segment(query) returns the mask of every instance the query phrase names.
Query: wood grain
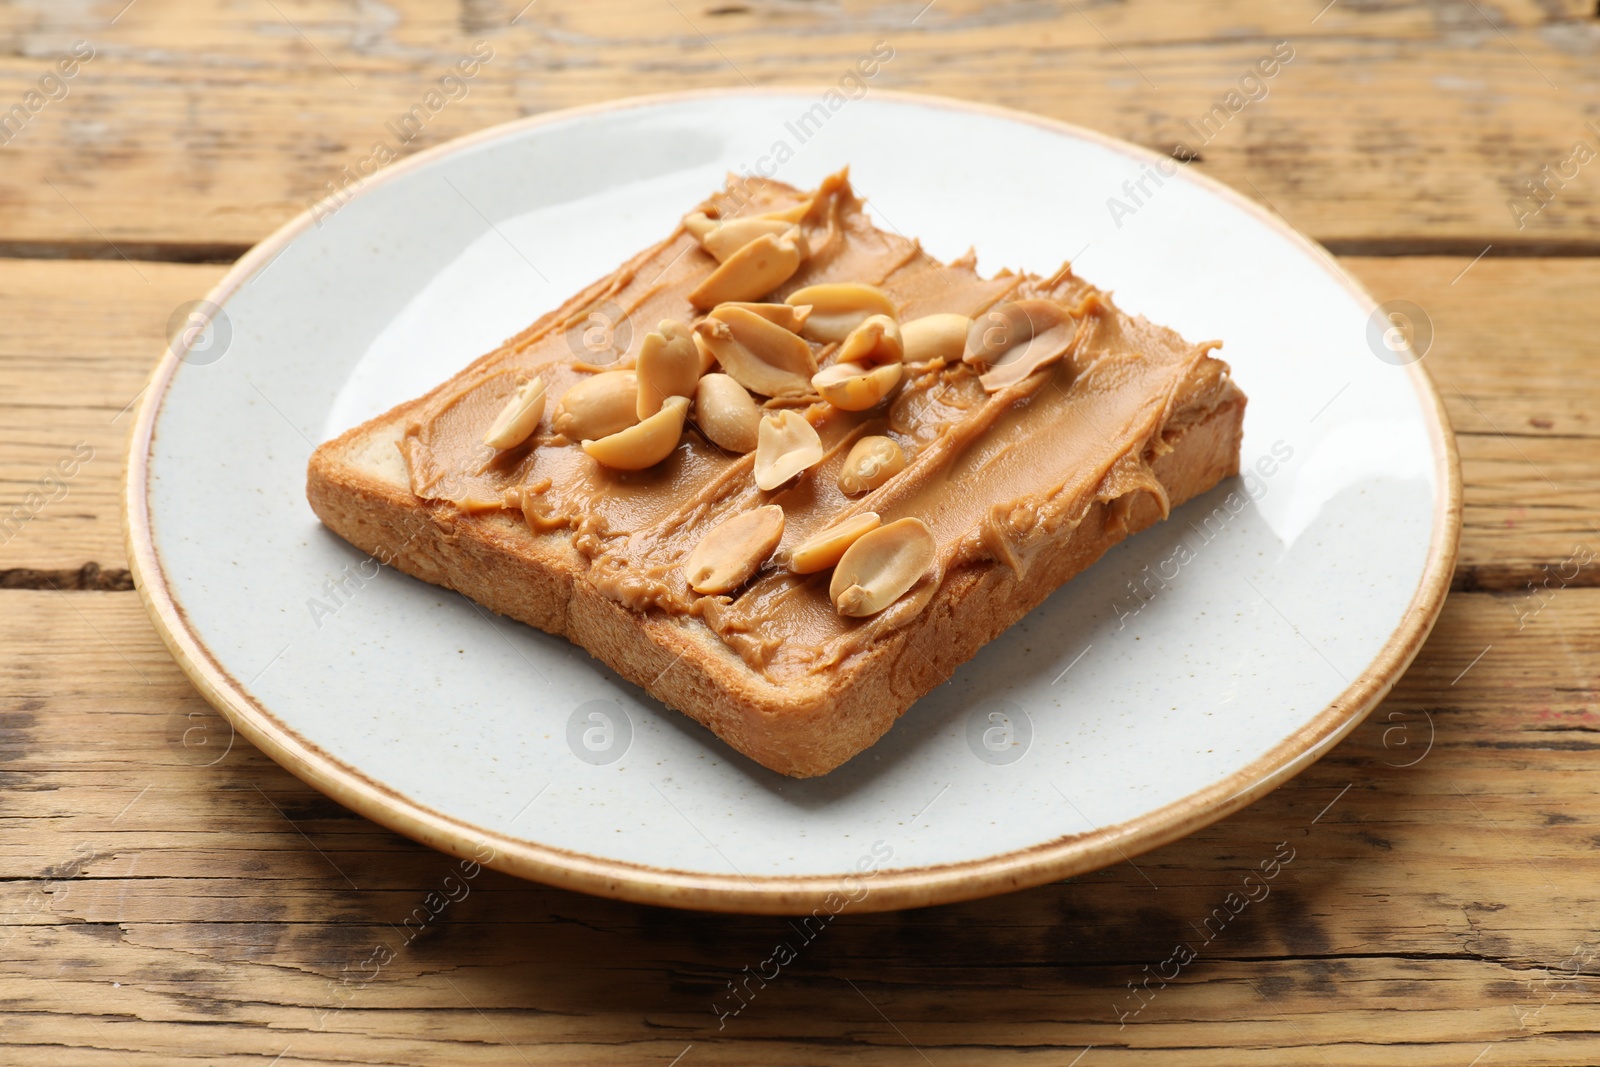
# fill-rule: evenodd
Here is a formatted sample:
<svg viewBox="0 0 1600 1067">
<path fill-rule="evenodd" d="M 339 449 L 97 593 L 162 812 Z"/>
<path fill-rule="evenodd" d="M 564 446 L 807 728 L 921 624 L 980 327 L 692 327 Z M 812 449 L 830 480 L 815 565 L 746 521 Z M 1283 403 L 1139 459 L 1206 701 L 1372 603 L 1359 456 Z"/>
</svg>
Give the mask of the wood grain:
<svg viewBox="0 0 1600 1067">
<path fill-rule="evenodd" d="M 24 1 L 0 8 L 0 118 L 80 39 L 95 55 L 0 151 L 0 520 L 22 505 L 31 517 L 0 545 L 0 1062 L 19 1065 L 402 1064 L 862 1064 L 1571 1065 L 1600 1063 L 1600 934 L 1595 925 L 1600 819 L 1592 756 L 1600 746 L 1600 568 L 1550 580 L 1576 543 L 1600 547 L 1600 400 L 1593 341 L 1600 333 L 1600 173 L 1587 164 L 1520 225 L 1509 203 L 1595 131 L 1600 21 L 1590 0 L 1193 0 L 1001 0 L 615 2 L 246 0 L 220 7 L 173 0 Z M 128 417 L 178 304 L 204 295 L 231 260 L 317 196 L 478 40 L 495 55 L 402 151 L 408 153 L 494 122 L 656 90 L 829 82 L 879 39 L 896 50 L 870 89 L 915 89 L 1019 107 L 1169 150 L 1275 41 L 1291 41 L 1296 57 L 1190 164 L 1263 201 L 1340 253 L 1378 298 L 1415 301 L 1436 328 L 1428 360 L 1456 427 L 1465 481 L 1465 527 L 1454 592 L 1421 655 L 1384 704 L 1334 752 L 1251 808 L 1192 837 L 1107 870 L 998 899 L 896 914 L 843 914 L 720 1028 L 712 1002 L 796 931 L 782 919 L 678 913 L 575 895 L 484 872 L 418 933 L 415 916 L 459 863 L 380 829 L 311 791 L 236 737 L 184 680 L 128 589 L 117 504 Z M 1280 849 L 1294 849 L 1268 894 L 1213 930 L 1231 892 Z M 1141 985 L 1182 943 L 1197 953 L 1174 981 Z M 81 445 L 93 451 L 59 491 L 40 479 Z"/>
<path fill-rule="evenodd" d="M 77 585 L 79 572 L 87 563 L 106 571 L 126 571 L 121 531 L 120 487 L 133 408 L 164 345 L 168 318 L 181 303 L 202 297 L 221 276 L 224 268 L 147 263 L 0 260 L 0 349 L 0 536 L 0 586 Z M 72 476 L 62 477 L 64 461 Z"/>
<path fill-rule="evenodd" d="M 1494 1063 L 1590 1063 L 1600 1015 L 1592 990 L 1600 953 L 1592 923 L 1600 802 L 1589 781 L 1600 722 L 1593 668 L 1600 659 L 1600 590 L 1566 589 L 1520 633 L 1496 594 L 1457 593 L 1412 671 L 1373 718 L 1320 763 L 1250 809 L 1183 841 L 1105 871 L 997 899 L 912 912 L 841 916 L 719 1031 L 711 1001 L 796 931 L 783 919 L 682 914 L 541 888 L 486 871 L 419 933 L 402 923 L 459 863 L 374 827 L 315 794 L 237 739 L 186 684 L 131 594 L 7 591 L 0 640 L 17 653 L 0 664 L 6 787 L 0 806 L 0 998 L 7 1006 L 7 1063 L 200 1063 L 284 1054 L 283 1063 L 665 1063 L 692 1044 L 684 1063 L 1011 1063 L 1028 1054 L 1063 1064 L 1092 1044 L 1086 1064 L 1140 1063 L 1181 1050 L 1195 1063 L 1373 1063 L 1375 1043 L 1405 1042 L 1382 1061 L 1461 1066 L 1492 1044 Z M 1269 894 L 1220 926 L 1202 926 L 1264 859 L 1293 852 Z M 1178 980 L 1139 999 L 1128 991 L 1184 942 L 1198 953 Z M 1449 684 L 1488 644 L 1494 646 L 1456 686 Z M 386 966 L 367 965 L 378 944 L 393 954 Z"/>
<path fill-rule="evenodd" d="M 46 103 L 0 152 L 0 253 L 226 261 L 300 211 L 383 140 L 402 155 L 499 121 L 646 92 L 720 86 L 834 84 L 880 39 L 895 52 L 869 87 L 948 93 L 1075 122 L 1164 151 L 1183 143 L 1204 157 L 1195 166 L 1272 204 L 1296 225 L 1343 252 L 1429 250 L 1475 255 L 1489 242 L 1506 249 L 1588 251 L 1600 246 L 1600 181 L 1581 167 L 1520 216 L 1509 206 L 1546 165 L 1558 167 L 1581 139 L 1600 149 L 1593 70 L 1600 42 L 1594 6 L 1581 0 L 1506 0 L 1493 4 L 1440 0 L 1395 4 L 1215 0 L 1179 5 L 952 0 L 859 4 L 580 2 L 499 3 L 350 5 L 340 0 L 250 0 L 226 12 L 141 2 L 112 22 L 124 0 L 93 6 L 16 6 L 0 10 L 0 36 L 12 43 L 0 60 L 0 99 L 8 109 L 79 39 L 95 50 L 58 101 Z M 480 40 L 494 58 L 406 144 L 387 130 Z M 1211 136 L 1191 130 L 1281 40 L 1294 49 L 1293 61 Z"/>
</svg>

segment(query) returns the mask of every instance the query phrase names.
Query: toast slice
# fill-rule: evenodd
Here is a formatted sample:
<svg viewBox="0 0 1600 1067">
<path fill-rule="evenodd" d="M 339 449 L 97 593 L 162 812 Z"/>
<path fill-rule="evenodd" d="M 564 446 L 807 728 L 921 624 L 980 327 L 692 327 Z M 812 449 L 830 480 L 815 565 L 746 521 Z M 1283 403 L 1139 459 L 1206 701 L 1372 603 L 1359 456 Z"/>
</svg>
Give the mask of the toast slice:
<svg viewBox="0 0 1600 1067">
<path fill-rule="evenodd" d="M 565 637 L 766 768 L 800 778 L 826 773 L 872 745 L 909 706 L 1118 541 L 1164 518 L 1172 508 L 1237 473 L 1245 397 L 1211 349 L 1125 313 L 1066 266 L 1049 279 L 1008 272 L 982 279 L 971 253 L 953 263 L 936 263 L 913 241 L 874 227 L 843 171 L 805 193 L 775 181 L 735 178 L 685 218 L 688 223 L 438 387 L 320 446 L 308 464 L 308 499 L 321 521 L 346 540 L 412 576 L 459 591 L 490 610 Z M 846 281 L 870 284 L 888 296 L 902 325 L 935 314 L 961 314 L 975 322 L 964 351 L 917 360 L 908 339 L 901 378 L 884 401 L 862 411 L 842 411 L 812 393 L 756 398 L 766 412 L 795 411 L 816 430 L 823 458 L 769 491 L 751 477 L 762 455 L 721 448 L 692 417 L 666 458 L 644 470 L 620 471 L 597 462 L 546 413 L 526 442 L 498 451 L 483 444 L 483 433 L 520 384 L 537 375 L 553 400 L 594 375 L 635 366 L 644 338 L 658 320 L 698 318 L 719 261 L 702 245 L 707 227 L 732 219 L 779 219 L 804 253 L 799 268 L 764 294 L 763 314 L 803 287 Z M 932 534 L 933 562 L 888 608 L 861 617 L 843 614 L 829 571 L 797 575 L 786 566 L 796 546 L 842 521 L 871 512 L 881 523 L 914 518 Z M 685 560 L 714 528 L 769 503 L 783 508 L 782 545 L 748 580 L 727 593 L 697 593 L 685 578 Z M 889 437 L 908 458 L 905 468 L 874 489 L 847 496 L 838 481 L 852 448 L 866 436 Z M 986 348 L 985 322 L 1015 326 L 1017 308 L 1044 308 L 1055 317 L 1014 352 Z M 624 313 L 612 350 L 591 351 L 582 344 L 600 307 Z M 839 341 L 807 342 L 819 366 L 837 362 Z"/>
</svg>

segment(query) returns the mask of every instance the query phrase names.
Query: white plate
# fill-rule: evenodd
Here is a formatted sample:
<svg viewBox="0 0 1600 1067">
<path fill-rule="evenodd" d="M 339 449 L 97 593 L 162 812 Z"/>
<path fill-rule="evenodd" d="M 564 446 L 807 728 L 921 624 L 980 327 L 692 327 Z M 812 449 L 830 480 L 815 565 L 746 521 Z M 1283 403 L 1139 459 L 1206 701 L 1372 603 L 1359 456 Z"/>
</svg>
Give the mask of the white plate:
<svg viewBox="0 0 1600 1067">
<path fill-rule="evenodd" d="M 240 261 L 209 299 L 222 309 L 162 359 L 140 412 L 131 458 L 126 513 L 136 576 L 157 625 L 196 684 L 255 743 L 307 781 L 369 817 L 433 845 L 535 879 L 629 899 L 724 910 L 799 911 L 820 904 L 887 909 L 978 896 L 1103 866 L 1196 829 L 1279 785 L 1351 730 L 1410 662 L 1445 596 L 1459 528 L 1459 475 L 1443 411 L 1426 376 L 1364 292 L 1320 250 L 1241 197 L 1161 156 L 1056 122 L 948 101 L 878 92 L 828 112 L 802 144 L 795 123 L 821 100 L 820 91 L 659 96 L 503 125 L 398 163 L 287 226 Z M 1007 266 L 1051 273 L 1066 258 L 1126 307 L 1198 339 L 1217 338 L 1249 400 L 1243 455 L 1252 477 L 1227 483 L 1109 553 L 923 700 L 875 747 L 823 779 L 787 780 L 737 755 L 688 718 L 665 709 L 564 640 L 488 614 L 460 596 L 381 568 L 319 525 L 304 499 L 305 464 L 313 445 L 426 390 L 671 229 L 682 212 L 735 172 L 763 166 L 780 140 L 794 151 L 774 175 L 805 187 L 846 162 L 877 220 L 947 259 L 975 244 L 985 273 Z"/>
</svg>

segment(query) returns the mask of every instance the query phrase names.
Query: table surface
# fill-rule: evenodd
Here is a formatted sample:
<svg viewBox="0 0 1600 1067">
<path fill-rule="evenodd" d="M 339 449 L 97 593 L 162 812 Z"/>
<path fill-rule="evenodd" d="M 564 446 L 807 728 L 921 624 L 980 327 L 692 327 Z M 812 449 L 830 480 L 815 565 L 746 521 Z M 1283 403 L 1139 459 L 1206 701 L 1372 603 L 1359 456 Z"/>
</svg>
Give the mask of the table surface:
<svg viewBox="0 0 1600 1067">
<path fill-rule="evenodd" d="M 522 1 L 172 0 L 33 0 L 0 7 L 0 111 L 14 118 L 0 162 L 0 501 L 31 517 L 0 543 L 0 1056 L 8 1064 L 1083 1064 L 1600 1064 L 1600 806 L 1593 756 L 1600 747 L 1600 561 L 1600 466 L 1596 345 L 1600 257 L 1600 19 L 1591 0 L 1151 0 L 814 2 L 809 0 Z M 1038 111 L 1169 152 L 1281 40 L 1295 61 L 1206 144 L 1193 165 L 1261 201 L 1332 250 L 1380 299 L 1407 298 L 1424 308 L 1437 333 L 1426 359 L 1454 422 L 1465 482 L 1464 530 L 1453 592 L 1417 661 L 1371 718 L 1321 761 L 1239 815 L 1115 868 L 995 899 L 895 914 L 845 914 L 720 1030 L 710 1004 L 790 931 L 785 919 L 680 913 L 577 895 L 487 872 L 408 942 L 395 931 L 436 893 L 456 862 L 340 809 L 251 748 L 209 709 L 168 656 L 130 586 L 117 509 L 129 414 L 178 304 L 203 296 L 237 255 L 308 205 L 480 40 L 494 55 L 409 147 L 420 148 L 515 117 L 661 89 L 833 82 L 878 40 L 895 49 L 873 87 L 929 91 Z M 1273 888 L 1168 985 L 1140 983 L 1278 848 L 1295 850 Z M 75 455 L 65 493 L 40 479 Z M 76 49 L 74 77 L 48 77 Z"/>
</svg>

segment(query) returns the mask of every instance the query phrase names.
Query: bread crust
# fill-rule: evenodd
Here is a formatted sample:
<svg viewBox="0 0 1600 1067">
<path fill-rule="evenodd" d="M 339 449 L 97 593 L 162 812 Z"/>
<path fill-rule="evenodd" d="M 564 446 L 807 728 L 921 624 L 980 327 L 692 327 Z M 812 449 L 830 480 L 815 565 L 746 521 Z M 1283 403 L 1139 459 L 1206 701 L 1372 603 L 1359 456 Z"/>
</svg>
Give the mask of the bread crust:
<svg viewBox="0 0 1600 1067">
<path fill-rule="evenodd" d="M 775 684 L 750 667 L 697 618 L 634 612 L 604 595 L 587 579 L 585 562 L 562 533 L 533 533 L 514 512 L 464 514 L 450 504 L 416 498 L 403 474 L 396 479 L 369 458 L 398 443 L 406 421 L 424 398 L 399 407 L 319 447 L 308 465 L 308 498 L 315 513 L 330 529 L 374 558 L 422 580 L 456 590 L 492 611 L 570 639 L 628 680 L 709 728 L 730 746 L 770 769 L 795 777 L 823 775 L 874 744 L 909 706 L 1118 542 L 1162 519 L 1161 506 L 1147 490 L 1109 501 L 1095 501 L 1071 533 L 1044 546 L 1023 579 L 1001 562 L 970 564 L 951 570 L 920 616 L 818 676 Z M 1166 452 L 1149 463 L 1174 508 L 1238 472 L 1245 396 L 1230 382 L 1204 416 L 1169 432 Z"/>
</svg>

